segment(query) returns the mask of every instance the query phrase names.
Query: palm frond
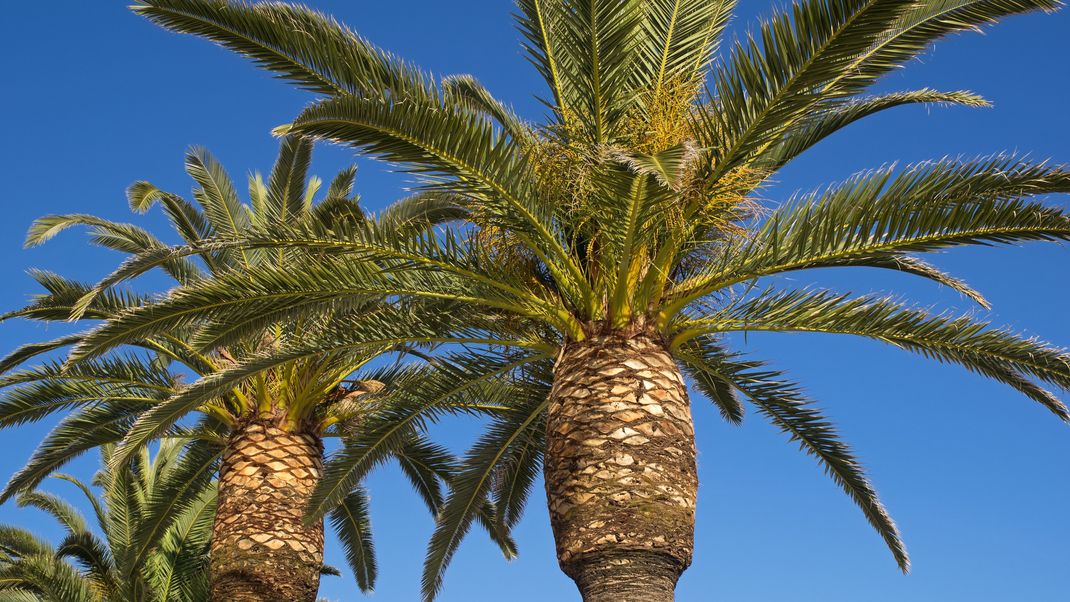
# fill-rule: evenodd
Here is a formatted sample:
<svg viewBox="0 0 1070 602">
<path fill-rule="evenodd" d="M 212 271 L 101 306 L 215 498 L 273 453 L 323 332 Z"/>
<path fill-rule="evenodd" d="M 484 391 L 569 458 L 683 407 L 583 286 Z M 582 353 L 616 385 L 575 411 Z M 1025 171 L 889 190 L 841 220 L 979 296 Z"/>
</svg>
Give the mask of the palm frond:
<svg viewBox="0 0 1070 602">
<path fill-rule="evenodd" d="M 645 2 L 639 0 L 574 0 L 558 12 L 557 24 L 553 32 L 557 62 L 563 67 L 557 73 L 566 80 L 574 98 L 568 109 L 575 118 L 577 129 L 568 136 L 582 142 L 601 144 L 612 142 L 618 133 L 625 116 L 637 100 L 632 73 L 638 57 L 637 44 L 642 28 Z"/>
<path fill-rule="evenodd" d="M 988 323 L 969 318 L 933 314 L 884 299 L 867 297 L 852 298 L 821 291 L 768 291 L 727 308 L 720 316 L 695 321 L 687 328 L 693 333 L 738 331 L 815 332 L 861 336 L 889 343 L 937 360 L 961 365 L 969 370 L 1009 385 L 1045 407 L 1065 422 L 1070 422 L 1070 410 L 1053 395 L 1029 381 L 1028 376 L 1070 391 L 1070 354 L 1036 339 L 1028 339 L 1017 335 L 1006 328 L 994 328 Z"/>
<path fill-rule="evenodd" d="M 515 402 L 516 411 L 506 415 L 496 416 L 487 431 L 464 457 L 456 475 L 452 480 L 450 493 L 441 511 L 436 529 L 429 543 L 424 566 L 422 585 L 424 601 L 431 602 L 440 587 L 445 569 L 478 512 L 493 491 L 496 476 L 501 476 L 502 467 L 525 461 L 524 456 L 530 452 L 532 440 L 541 440 L 547 396 L 536 391 Z M 521 468 L 530 475 L 532 466 L 528 458 Z M 527 488 L 522 487 L 515 493 L 520 493 Z"/>
<path fill-rule="evenodd" d="M 170 30 L 203 37 L 253 60 L 257 65 L 314 92 L 326 95 L 349 94 L 361 96 L 379 96 L 385 93 L 398 97 L 431 94 L 430 78 L 342 26 L 329 17 L 302 6 L 279 3 L 248 4 L 243 2 L 204 0 L 141 0 L 132 10 Z"/>
<path fill-rule="evenodd" d="M 1070 192 L 1070 173 L 1063 167 L 1025 161 L 1012 156 L 997 156 L 971 161 L 948 160 L 911 166 L 897 174 L 888 168 L 864 174 L 825 191 L 804 196 L 773 213 L 753 236 L 726 247 L 725 252 L 706 264 L 702 272 L 679 283 L 666 315 L 682 309 L 688 302 L 732 284 L 794 270 L 878 262 L 885 268 L 905 253 L 931 251 L 964 245 L 981 245 L 1070 239 L 1070 217 L 1062 210 L 1025 199 L 1036 195 Z"/>
<path fill-rule="evenodd" d="M 384 395 L 383 407 L 362 426 L 360 433 L 346 440 L 344 446 L 327 464 L 324 475 L 310 499 L 309 517 L 321 515 L 335 504 L 372 469 L 399 452 L 404 455 L 414 433 L 424 427 L 427 422 L 446 413 L 467 412 L 480 412 L 481 406 L 495 402 L 504 406 L 514 389 L 497 385 L 497 377 L 513 371 L 534 359 L 531 354 L 488 354 L 457 358 L 451 362 L 437 362 L 434 368 L 413 366 L 391 377 L 376 376 L 376 380 L 389 383 Z"/>
<path fill-rule="evenodd" d="M 797 441 L 805 452 L 817 458 L 827 473 L 852 499 L 884 540 L 902 571 L 908 571 L 910 564 L 907 552 L 898 529 L 880 500 L 850 448 L 842 442 L 833 426 L 792 383 L 783 381 L 781 373 L 764 369 L 760 362 L 723 358 L 709 367 L 750 400 L 761 414 L 765 415 L 773 424 L 789 435 L 791 441 Z"/>
<path fill-rule="evenodd" d="M 17 502 L 19 507 L 34 507 L 47 513 L 54 518 L 67 530 L 68 534 L 79 534 L 88 532 L 86 521 L 80 512 L 72 505 L 53 494 L 41 491 L 28 491 L 18 495 Z"/>
<path fill-rule="evenodd" d="M 840 130 L 856 122 L 886 110 L 902 106 L 921 104 L 935 106 L 990 107 L 990 103 L 978 95 L 964 91 L 942 92 L 925 88 L 913 91 L 897 92 L 833 103 L 814 112 L 786 131 L 781 140 L 772 146 L 755 161 L 760 169 L 778 170 L 808 149 Z"/>
<path fill-rule="evenodd" d="M 523 121 L 512 109 L 496 98 L 472 75 L 464 74 L 450 76 L 442 80 L 442 88 L 445 95 L 457 104 L 491 117 L 515 140 L 533 140 L 533 134 L 531 126 Z"/>
<path fill-rule="evenodd" d="M 633 76 L 639 79 L 636 88 L 647 91 L 651 99 L 658 99 L 672 84 L 683 83 L 696 92 L 717 51 L 718 43 L 736 4 L 735 0 L 653 0 L 647 3 L 642 35 L 638 47 L 639 61 L 633 67 Z"/>
<path fill-rule="evenodd" d="M 372 538 L 367 493 L 362 487 L 356 487 L 329 514 L 329 520 L 340 540 L 349 565 L 362 592 L 369 593 L 373 590 L 377 573 L 377 566 Z"/>
<path fill-rule="evenodd" d="M 42 244 L 63 230 L 76 226 L 89 226 L 93 244 L 129 254 L 135 254 L 168 248 L 166 244 L 144 229 L 130 224 L 123 224 L 85 214 L 47 215 L 34 221 L 27 235 L 26 246 L 30 247 Z M 202 277 L 202 272 L 196 265 L 184 258 L 175 258 L 160 266 L 179 283 L 189 283 Z"/>
<path fill-rule="evenodd" d="M 287 136 L 282 140 L 278 157 L 269 178 L 266 211 L 266 217 L 273 223 L 285 223 L 291 219 L 295 219 L 304 213 L 304 196 L 312 150 L 311 141 L 295 136 Z"/>
<path fill-rule="evenodd" d="M 784 130 L 805 116 L 818 102 L 856 92 L 873 81 L 858 74 L 846 71 L 842 67 L 877 43 L 913 6 L 912 2 L 901 0 L 805 0 L 775 13 L 744 41 L 735 42 L 725 64 L 714 68 L 712 79 L 715 97 L 711 100 L 711 110 L 702 112 L 696 124 L 703 145 L 712 148 L 711 160 L 716 163 L 707 177 L 715 180 L 779 138 Z M 822 95 L 813 90 L 827 88 Z"/>
</svg>

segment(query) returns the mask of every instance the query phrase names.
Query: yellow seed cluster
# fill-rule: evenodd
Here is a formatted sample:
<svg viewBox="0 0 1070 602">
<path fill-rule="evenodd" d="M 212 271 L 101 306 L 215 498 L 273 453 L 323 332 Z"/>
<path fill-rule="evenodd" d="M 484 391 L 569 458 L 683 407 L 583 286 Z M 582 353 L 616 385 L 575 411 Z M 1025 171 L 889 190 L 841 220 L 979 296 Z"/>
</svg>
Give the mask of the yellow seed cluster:
<svg viewBox="0 0 1070 602">
<path fill-rule="evenodd" d="M 635 111 L 626 117 L 622 131 L 632 135 L 627 144 L 631 150 L 646 154 L 654 154 L 693 138 L 691 114 L 699 87 L 694 80 L 678 77 L 665 82 L 659 88 L 643 93 L 644 100 Z"/>
</svg>

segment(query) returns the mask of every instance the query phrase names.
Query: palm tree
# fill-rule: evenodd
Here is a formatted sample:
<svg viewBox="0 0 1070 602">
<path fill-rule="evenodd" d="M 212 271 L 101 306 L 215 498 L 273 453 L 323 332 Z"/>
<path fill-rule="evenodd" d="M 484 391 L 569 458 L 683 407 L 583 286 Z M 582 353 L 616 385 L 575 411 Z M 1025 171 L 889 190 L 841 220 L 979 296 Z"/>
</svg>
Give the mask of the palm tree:
<svg viewBox="0 0 1070 602">
<path fill-rule="evenodd" d="M 330 140 L 406 168 L 423 179 L 427 189 L 454 196 L 474 226 L 404 238 L 369 223 L 326 231 L 300 225 L 214 240 L 212 250 L 304 248 L 305 259 L 239 279 L 199 283 L 149 310 L 129 312 L 87 337 L 72 354 L 81 359 L 207 313 L 220 323 L 242 323 L 268 302 L 299 308 L 302 298 L 345 300 L 370 291 L 390 294 L 402 304 L 381 308 L 378 320 L 331 320 L 315 333 L 213 378 L 171 402 L 175 408 L 195 406 L 203 395 L 277 364 L 331 350 L 431 341 L 467 346 L 438 359 L 456 387 L 419 398 L 416 380 L 392 390 L 406 416 L 366 430 L 329 465 L 312 498 L 312 516 L 325 512 L 393 444 L 392 429 L 405 420 L 418 424 L 448 399 L 524 391 L 472 449 L 455 481 L 428 554 L 424 588 L 429 600 L 438 588 L 443 568 L 472 519 L 469 509 L 492 493 L 501 522 L 516 520 L 541 461 L 559 562 L 587 600 L 671 601 L 676 581 L 691 562 L 697 483 L 694 436 L 685 377 L 733 423 L 742 421 L 744 399 L 810 453 L 857 504 L 905 572 L 910 562 L 898 531 L 853 454 L 820 412 L 783 373 L 729 348 L 728 333 L 762 331 L 848 334 L 880 340 L 1006 383 L 1066 421 L 1069 412 L 1042 384 L 1070 388 L 1070 357 L 1062 350 L 968 316 L 937 314 L 885 297 L 786 286 L 772 276 L 815 268 L 854 266 L 900 271 L 944 284 L 987 306 L 980 293 L 916 255 L 964 245 L 1069 239 L 1070 216 L 1034 197 L 1070 191 L 1070 170 L 1009 155 L 877 169 L 771 207 L 758 200 L 764 185 L 791 160 L 838 129 L 884 109 L 918 103 L 982 106 L 986 101 L 968 92 L 911 91 L 867 96 L 873 84 L 945 35 L 986 25 L 1008 15 L 1058 9 L 1056 0 L 803 0 L 777 11 L 740 42 L 721 43 L 734 2 L 722 0 L 519 0 L 519 24 L 528 54 L 550 89 L 548 122 L 528 125 L 469 76 L 437 78 L 375 47 L 329 18 L 299 6 L 203 0 L 143 0 L 134 10 L 169 29 L 206 37 L 324 97 L 279 131 Z M 143 254 L 103 281 L 104 287 L 195 251 L 180 248 Z M 127 437 L 136 444 L 172 424 L 164 419 Z M 366 260 L 388 262 L 389 274 L 359 269 Z"/>
<path fill-rule="evenodd" d="M 205 399 L 199 406 L 169 416 L 173 422 L 195 413 L 202 417 L 195 428 L 172 427 L 167 434 L 192 438 L 207 461 L 219 458 L 219 501 L 212 536 L 211 589 L 215 600 L 314 600 L 323 563 L 323 520 L 303 521 L 304 507 L 321 473 L 325 437 L 347 437 L 384 408 L 371 394 L 405 370 L 386 368 L 371 372 L 366 380 L 352 380 L 352 374 L 376 354 L 342 351 L 294 361 Z M 2 498 L 31 487 L 67 460 L 91 447 L 120 441 L 127 431 L 152 420 L 152 411 L 188 387 L 180 383 L 185 373 L 203 377 L 255 354 L 298 339 L 317 325 L 316 320 L 289 319 L 291 307 L 280 312 L 266 307 L 251 321 L 229 325 L 242 328 L 242 335 L 202 337 L 213 326 L 227 326 L 206 316 L 131 343 L 150 355 L 119 353 L 100 361 L 70 364 L 52 363 L 11 373 L 0 384 L 7 389 L 0 403 L 0 429 L 74 409 L 47 438 L 25 468 L 11 480 Z M 250 177 L 250 205 L 242 205 L 227 174 L 208 152 L 196 148 L 187 155 L 186 170 L 196 182 L 195 204 L 141 181 L 128 190 L 132 209 L 139 212 L 160 204 L 185 244 L 196 246 L 225 232 L 233 236 L 270 224 L 299 222 L 330 226 L 367 220 L 352 192 L 355 169 L 344 169 L 331 184 L 322 203 L 313 202 L 321 181 L 307 176 L 312 144 L 291 136 L 285 139 L 267 184 L 258 173 Z M 149 297 L 106 290 L 102 291 L 46 273 L 34 274 L 48 292 L 26 308 L 7 315 L 48 321 L 107 319 L 150 303 Z M 162 267 L 181 287 L 226 274 L 241 278 L 270 266 L 283 267 L 290 259 L 285 251 L 209 251 L 163 263 Z M 360 588 L 369 592 L 377 575 L 365 492 L 357 482 L 330 514 Z M 158 238 L 138 227 L 80 214 L 48 216 L 34 223 L 27 242 L 36 246 L 71 225 L 90 226 L 94 244 L 132 254 L 168 248 Z M 445 450 L 423 439 L 416 428 L 398 433 L 406 442 L 392 454 L 434 512 L 442 499 L 441 480 L 447 476 L 453 460 Z M 417 196 L 386 211 L 380 219 L 398 230 L 450 214 L 433 197 Z M 86 332 L 18 349 L 0 364 L 5 372 L 42 354 L 80 342 Z M 370 297 L 341 304 L 305 299 L 312 307 L 341 315 L 362 314 L 377 302 Z M 137 449 L 123 446 L 114 459 L 117 466 Z M 206 462 L 198 476 L 212 475 L 216 464 Z M 512 544 L 494 533 L 507 555 Z"/>
<path fill-rule="evenodd" d="M 67 533 L 59 546 L 54 546 L 34 533 L 13 525 L 0 525 L 0 599 L 33 602 L 201 602 L 208 594 L 208 550 L 216 499 L 214 483 L 205 479 L 190 488 L 187 474 L 200 460 L 182 452 L 185 442 L 174 439 L 163 439 L 154 457 L 144 450 L 132 464 L 116 469 L 107 462 L 115 446 L 102 446 L 102 466 L 92 482 L 103 490 L 99 498 L 88 484 L 68 475 L 54 475 L 76 486 L 94 509 L 97 532 L 90 528 L 84 516 L 72 505 L 54 494 L 35 490 L 19 494 L 18 505 L 34 507 L 50 514 Z M 161 512 L 172 517 L 160 530 Z M 148 554 L 138 554 L 141 545 L 147 546 Z"/>
</svg>

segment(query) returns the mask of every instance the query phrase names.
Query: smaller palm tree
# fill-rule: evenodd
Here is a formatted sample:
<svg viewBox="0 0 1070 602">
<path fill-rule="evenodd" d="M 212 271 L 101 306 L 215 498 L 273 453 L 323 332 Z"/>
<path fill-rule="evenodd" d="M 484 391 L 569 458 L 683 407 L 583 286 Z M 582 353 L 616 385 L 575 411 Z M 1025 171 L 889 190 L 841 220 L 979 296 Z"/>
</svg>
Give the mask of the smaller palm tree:
<svg viewBox="0 0 1070 602">
<path fill-rule="evenodd" d="M 349 439 L 368 424 L 390 420 L 391 413 L 370 395 L 408 368 L 387 367 L 354 380 L 353 374 L 385 348 L 327 353 L 297 361 L 213 393 L 198 403 L 177 408 L 172 399 L 191 389 L 182 377 L 206 377 L 301 338 L 321 326 L 321 320 L 303 320 L 305 310 L 286 305 L 280 313 L 268 304 L 252 320 L 229 324 L 241 335 L 204 338 L 209 326 L 228 326 L 199 316 L 158 336 L 142 337 L 98 362 L 49 362 L 13 371 L 45 353 L 59 351 L 80 342 L 91 330 L 24 346 L 0 360 L 0 429 L 14 427 L 57 413 L 67 414 L 0 494 L 0 502 L 34 485 L 75 456 L 97 446 L 119 442 L 130 433 L 148 434 L 135 445 L 119 445 L 114 461 L 117 465 L 159 436 L 180 436 L 191 442 L 206 461 L 196 478 L 208 478 L 219 470 L 219 500 L 212 539 L 211 574 L 213 600 L 247 599 L 313 602 L 318 586 L 324 551 L 323 520 L 302 521 L 306 502 L 321 474 L 325 438 Z M 398 232 L 457 215 L 456 207 L 439 195 L 419 195 L 393 205 L 376 218 L 365 214 L 353 192 L 355 168 L 345 169 L 335 177 L 318 203 L 319 178 L 307 176 L 313 145 L 306 139 L 291 136 L 282 141 L 279 156 L 266 182 L 256 173 L 249 179 L 250 203 L 241 203 L 232 180 L 210 153 L 196 148 L 187 155 L 187 171 L 197 184 L 192 202 L 142 181 L 129 189 L 131 208 L 140 212 L 159 205 L 184 243 L 198 248 L 219 235 L 240 236 L 266 226 L 299 223 L 329 230 L 372 220 Z M 33 273 L 46 292 L 28 306 L 1 316 L 0 320 L 17 317 L 48 323 L 75 318 L 93 323 L 152 305 L 152 297 L 74 282 L 50 273 Z M 286 250 L 204 250 L 195 257 L 163 261 L 160 267 L 177 284 L 171 295 L 192 284 L 225 277 L 243 279 L 268 268 L 285 266 L 292 257 Z M 94 245 L 134 255 L 169 250 L 157 236 L 139 227 L 84 214 L 45 216 L 34 223 L 26 244 L 40 244 L 71 226 L 88 226 Z M 330 516 L 361 590 L 371 590 L 377 574 L 365 493 L 358 479 L 346 483 L 347 491 Z M 403 443 L 389 451 L 435 514 L 444 497 L 441 486 L 454 464 L 450 453 L 426 440 L 407 422 L 394 430 Z M 371 293 L 343 304 L 306 297 L 307 306 L 332 314 L 371 318 L 383 295 Z M 512 544 L 485 504 L 478 509 L 505 553 L 512 554 Z M 377 272 L 376 262 L 364 262 L 354 268 Z"/>
<path fill-rule="evenodd" d="M 34 602 L 201 602 L 208 597 L 208 551 L 216 500 L 215 487 L 208 481 L 193 489 L 187 486 L 189 466 L 198 462 L 177 439 L 163 439 L 154 457 L 145 450 L 131 463 L 115 471 L 108 463 L 115 446 L 103 446 L 101 468 L 92 483 L 102 490 L 99 497 L 89 485 L 70 475 L 54 475 L 76 486 L 93 507 L 97 530 L 91 529 L 85 517 L 73 505 L 58 496 L 38 490 L 22 493 L 18 498 L 18 505 L 38 508 L 50 514 L 67 533 L 56 547 L 32 532 L 12 525 L 0 525 L 0 600 Z M 175 517 L 163 530 L 156 528 L 161 514 Z M 133 552 L 145 544 L 150 552 L 143 556 Z"/>
</svg>

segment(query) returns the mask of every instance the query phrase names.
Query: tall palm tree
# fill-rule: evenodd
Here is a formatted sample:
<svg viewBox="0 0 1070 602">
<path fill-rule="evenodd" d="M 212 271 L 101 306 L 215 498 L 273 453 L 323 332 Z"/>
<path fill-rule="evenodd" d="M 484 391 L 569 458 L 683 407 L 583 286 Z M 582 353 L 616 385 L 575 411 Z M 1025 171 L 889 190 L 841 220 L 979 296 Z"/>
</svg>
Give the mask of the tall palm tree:
<svg viewBox="0 0 1070 602">
<path fill-rule="evenodd" d="M 758 200 L 764 185 L 794 158 L 832 133 L 880 110 L 913 103 L 984 105 L 973 93 L 918 90 L 867 96 L 874 83 L 945 35 L 986 25 L 1008 15 L 1058 9 L 1056 0 L 802 0 L 776 11 L 739 42 L 721 43 L 732 0 L 519 0 L 518 20 L 528 54 L 550 89 L 548 122 L 528 125 L 469 76 L 437 79 L 374 46 L 329 18 L 299 6 L 208 0 L 143 0 L 134 10 L 169 29 L 208 38 L 324 97 L 279 131 L 331 140 L 401 166 L 468 209 L 473 226 L 404 239 L 368 223 L 326 231 L 301 225 L 214 240 L 211 249 L 305 249 L 306 259 L 241 280 L 224 278 L 198 284 L 150 309 L 123 314 L 87 338 L 72 354 L 83 359 L 207 312 L 221 323 L 242 323 L 267 302 L 297 307 L 305 297 L 343 301 L 358 293 L 385 292 L 401 302 L 371 321 L 336 320 L 292 345 L 270 351 L 168 402 L 173 409 L 196 405 L 205 394 L 277 364 L 325 351 L 427 341 L 466 345 L 439 360 L 456 387 L 418 399 L 418 389 L 395 389 L 410 422 L 418 423 L 450 396 L 527 390 L 472 449 L 447 501 L 428 554 L 424 595 L 434 597 L 444 567 L 472 518 L 468 509 L 493 492 L 500 521 L 516 520 L 540 461 L 560 564 L 587 600 L 670 601 L 678 578 L 691 562 L 697 484 L 695 444 L 685 376 L 733 423 L 741 422 L 745 400 L 804 447 L 859 506 L 905 572 L 909 562 L 900 534 L 854 456 L 819 410 L 782 373 L 730 349 L 727 333 L 763 331 L 849 334 L 883 341 L 1003 382 L 1068 421 L 1067 408 L 1040 384 L 1070 388 L 1070 356 L 1058 348 L 966 316 L 937 314 L 885 297 L 788 287 L 768 277 L 815 268 L 851 266 L 900 271 L 950 286 L 987 307 L 980 293 L 916 255 L 958 246 L 1070 239 L 1070 217 L 1034 197 L 1070 191 L 1070 170 L 1009 155 L 877 169 L 771 207 Z M 312 516 L 327 510 L 393 442 L 391 426 L 369 428 L 331 463 L 312 497 Z M 182 248 L 143 253 L 104 281 L 107 286 L 194 251 Z M 128 435 L 130 443 L 146 440 L 172 423 L 164 419 Z M 391 264 L 389 274 L 358 269 L 369 258 Z"/>
<path fill-rule="evenodd" d="M 107 462 L 115 446 L 102 446 L 102 466 L 92 483 L 103 490 L 99 497 L 89 485 L 70 475 L 54 475 L 76 486 L 94 509 L 96 531 L 90 528 L 84 516 L 75 507 L 57 495 L 37 490 L 20 493 L 18 505 L 34 507 L 49 513 L 63 528 L 66 536 L 56 547 L 31 531 L 12 525 L 0 525 L 0 599 L 33 602 L 201 602 L 208 594 L 208 550 L 216 499 L 215 483 L 205 480 L 190 488 L 188 481 L 189 465 L 198 463 L 198 459 L 182 453 L 185 441 L 164 438 L 154 456 L 145 451 L 131 464 L 116 468 Z M 159 529 L 161 511 L 172 516 L 163 529 Z M 148 554 L 137 553 L 140 545 L 147 545 Z"/>
<path fill-rule="evenodd" d="M 321 473 L 325 437 L 350 437 L 368 417 L 387 410 L 370 395 L 405 370 L 383 368 L 358 381 L 351 375 L 376 354 L 343 350 L 285 364 L 203 400 L 198 406 L 168 417 L 174 422 L 194 413 L 202 417 L 196 428 L 171 428 L 168 433 L 193 438 L 206 461 L 197 477 L 213 474 L 219 456 L 219 500 L 212 536 L 211 590 L 215 600 L 314 600 L 323 563 L 323 520 L 303 521 L 304 507 Z M 132 343 L 151 355 L 119 353 L 101 361 L 73 364 L 51 363 L 10 374 L 0 385 L 7 388 L 0 402 L 0 429 L 73 409 L 3 492 L 4 498 L 33 485 L 72 456 L 99 444 L 117 442 L 155 409 L 188 387 L 180 383 L 185 373 L 203 377 L 255 354 L 299 339 L 323 318 L 291 319 L 292 307 L 279 312 L 267 307 L 249 322 L 224 324 L 205 316 Z M 352 192 L 355 169 L 346 169 L 335 178 L 321 203 L 313 202 L 321 181 L 307 176 L 312 144 L 291 136 L 283 140 L 279 157 L 266 184 L 258 173 L 250 178 L 251 204 L 242 205 L 226 172 L 204 149 L 193 149 L 187 157 L 187 171 L 197 184 L 194 204 L 145 182 L 134 183 L 129 192 L 132 209 L 140 212 L 161 204 L 185 244 L 196 246 L 225 232 L 235 236 L 265 225 L 299 222 L 328 227 L 367 220 Z M 7 315 L 52 322 L 74 317 L 97 322 L 151 303 L 149 297 L 99 290 L 46 273 L 35 274 L 47 292 L 28 307 Z M 227 274 L 242 279 L 269 266 L 284 267 L 289 259 L 286 251 L 207 251 L 161 265 L 180 287 Z M 136 226 L 80 214 L 49 216 L 36 221 L 27 240 L 33 246 L 74 225 L 89 226 L 94 244 L 132 254 L 168 248 L 156 236 Z M 365 491 L 356 483 L 330 514 L 360 588 L 369 591 L 376 574 Z M 443 496 L 439 489 L 451 466 L 450 454 L 420 437 L 419 429 L 409 428 L 398 434 L 406 441 L 393 455 L 434 513 Z M 384 212 L 380 220 L 400 230 L 451 213 L 431 197 L 415 197 Z M 16 350 L 0 364 L 5 372 L 41 354 L 79 342 L 84 332 Z M 335 315 L 360 315 L 378 302 L 370 297 L 338 303 L 305 299 L 312 306 Z M 220 333 L 209 326 L 242 327 L 240 337 Z M 116 464 L 137 450 L 124 446 L 116 456 Z M 510 542 L 494 533 L 506 553 Z"/>
</svg>

